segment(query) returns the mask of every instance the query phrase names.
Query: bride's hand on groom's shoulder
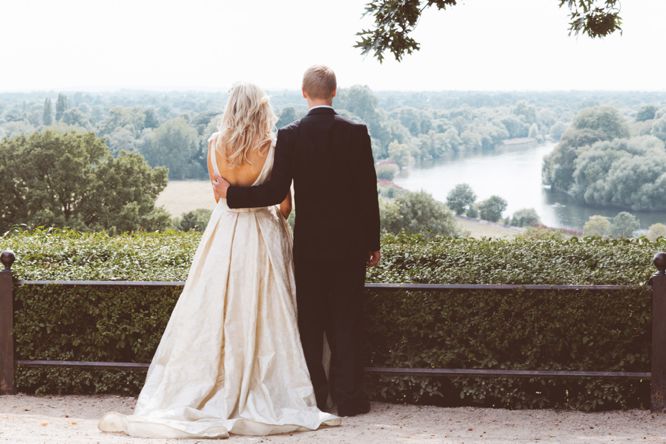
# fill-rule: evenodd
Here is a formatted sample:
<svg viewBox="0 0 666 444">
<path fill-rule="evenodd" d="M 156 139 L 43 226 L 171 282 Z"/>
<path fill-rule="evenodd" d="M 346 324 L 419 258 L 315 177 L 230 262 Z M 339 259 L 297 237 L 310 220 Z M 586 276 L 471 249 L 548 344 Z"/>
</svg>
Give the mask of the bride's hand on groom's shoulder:
<svg viewBox="0 0 666 444">
<path fill-rule="evenodd" d="M 377 266 L 379 263 L 381 259 L 381 252 L 379 250 L 375 251 L 369 252 L 367 262 L 367 266 L 372 267 Z"/>
</svg>

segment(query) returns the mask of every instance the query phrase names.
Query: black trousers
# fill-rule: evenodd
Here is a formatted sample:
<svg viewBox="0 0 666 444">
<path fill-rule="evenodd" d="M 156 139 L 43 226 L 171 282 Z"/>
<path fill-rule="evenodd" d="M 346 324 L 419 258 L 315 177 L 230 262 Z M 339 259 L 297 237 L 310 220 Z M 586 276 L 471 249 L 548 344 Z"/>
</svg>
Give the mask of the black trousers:
<svg viewBox="0 0 666 444">
<path fill-rule="evenodd" d="M 363 321 L 364 289 L 366 266 L 364 260 L 336 261 L 329 261 L 295 258 L 295 270 L 299 332 L 310 376 L 313 384 L 318 405 L 321 410 L 325 407 L 329 392 L 338 406 L 348 406 L 356 401 L 365 400 L 365 394 L 363 388 L 363 372 L 364 362 L 362 354 L 363 338 Z M 325 374 L 322 361 L 324 331 L 328 340 L 331 351 L 331 365 L 328 382 Z"/>
</svg>

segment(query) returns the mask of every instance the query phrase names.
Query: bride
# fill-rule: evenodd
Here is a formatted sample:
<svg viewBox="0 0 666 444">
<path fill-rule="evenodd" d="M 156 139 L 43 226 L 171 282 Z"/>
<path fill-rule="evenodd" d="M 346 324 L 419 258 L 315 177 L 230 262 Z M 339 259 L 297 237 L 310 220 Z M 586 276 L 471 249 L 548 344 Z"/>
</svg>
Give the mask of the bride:
<svg viewBox="0 0 666 444">
<path fill-rule="evenodd" d="M 340 419 L 317 408 L 313 389 L 301 346 L 297 324 L 291 234 L 286 218 L 292 209 L 290 193 L 279 206 L 247 209 L 230 209 L 223 198 L 215 195 L 216 205 L 196 251 L 182 292 L 175 306 L 148 370 L 145 382 L 132 415 L 109 412 L 99 421 L 98 428 L 106 432 L 124 432 L 131 436 L 168 438 L 227 437 L 229 433 L 248 435 L 264 435 L 316 429 L 323 425 L 339 425 Z M 253 84 L 240 84 L 231 89 L 220 129 L 209 138 L 208 167 L 211 181 L 216 173 L 234 184 L 246 186 L 262 184 L 269 177 L 273 163 L 275 116 L 263 91 Z"/>
</svg>

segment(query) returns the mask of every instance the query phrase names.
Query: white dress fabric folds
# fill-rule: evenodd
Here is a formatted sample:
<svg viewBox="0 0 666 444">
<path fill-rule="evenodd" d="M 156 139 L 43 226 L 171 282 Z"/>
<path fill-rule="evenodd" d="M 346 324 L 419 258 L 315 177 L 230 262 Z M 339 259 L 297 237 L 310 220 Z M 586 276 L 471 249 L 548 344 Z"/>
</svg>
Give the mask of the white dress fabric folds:
<svg viewBox="0 0 666 444">
<path fill-rule="evenodd" d="M 107 413 L 99 422 L 100 431 L 124 432 L 131 436 L 163 438 L 227 438 L 229 433 L 245 435 L 264 435 L 316 429 L 323 425 L 339 425 L 339 417 L 318 410 L 301 346 L 297 324 L 291 231 L 285 219 L 279 212 L 277 206 L 252 209 L 230 209 L 221 198 L 213 211 L 196 251 L 185 285 L 172 313 L 149 368 L 133 414 Z M 264 182 L 272 170 L 274 148 L 271 147 L 265 164 L 254 185 Z M 211 149 L 212 162 L 217 173 L 215 149 Z"/>
</svg>

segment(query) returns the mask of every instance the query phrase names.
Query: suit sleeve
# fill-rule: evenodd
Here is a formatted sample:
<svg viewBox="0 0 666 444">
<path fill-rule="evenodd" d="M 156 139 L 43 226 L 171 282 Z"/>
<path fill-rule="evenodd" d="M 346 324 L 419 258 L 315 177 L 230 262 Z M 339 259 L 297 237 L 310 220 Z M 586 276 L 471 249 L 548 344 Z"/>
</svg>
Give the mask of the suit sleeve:
<svg viewBox="0 0 666 444">
<path fill-rule="evenodd" d="M 287 131 L 280 129 L 278 133 L 274 156 L 274 164 L 270 179 L 260 185 L 248 187 L 232 186 L 227 190 L 227 205 L 231 208 L 243 208 L 264 207 L 279 204 L 286 196 L 290 189 L 293 174 L 289 135 Z"/>
<path fill-rule="evenodd" d="M 359 188 L 359 196 L 361 200 L 360 204 L 362 209 L 363 224 L 365 231 L 365 238 L 368 243 L 367 247 L 369 251 L 376 251 L 380 250 L 380 219 L 377 186 L 377 180 L 370 139 L 367 128 L 364 124 L 359 129 L 358 145 L 357 152 L 360 157 L 358 161 L 358 171 L 357 184 Z"/>
</svg>

